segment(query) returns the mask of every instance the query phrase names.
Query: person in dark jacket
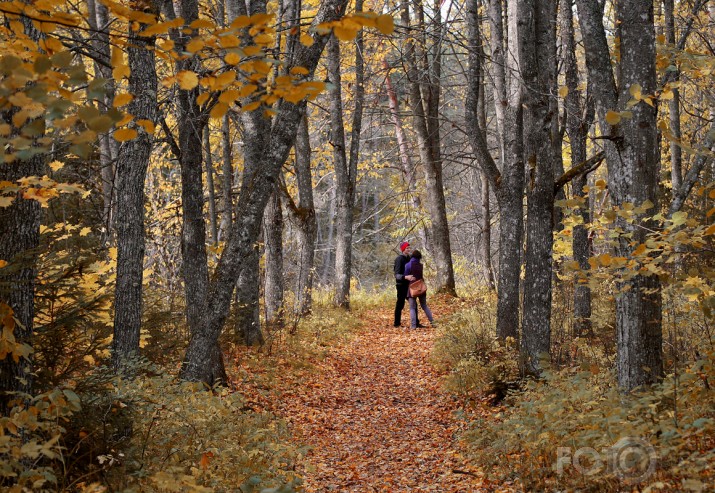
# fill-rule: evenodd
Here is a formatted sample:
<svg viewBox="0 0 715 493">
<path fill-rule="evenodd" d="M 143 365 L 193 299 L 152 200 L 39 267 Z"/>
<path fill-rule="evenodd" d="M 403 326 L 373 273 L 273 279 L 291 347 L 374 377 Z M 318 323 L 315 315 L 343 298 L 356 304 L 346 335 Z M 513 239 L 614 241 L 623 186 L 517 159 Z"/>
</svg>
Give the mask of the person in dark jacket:
<svg viewBox="0 0 715 493">
<path fill-rule="evenodd" d="M 401 254 L 396 257 L 394 264 L 394 274 L 396 282 L 397 299 L 395 308 L 394 321 L 394 327 L 400 327 L 401 323 L 401 317 L 408 291 L 409 282 L 415 279 L 411 276 L 405 276 L 405 266 L 409 260 L 410 250 L 410 245 L 407 241 L 401 243 L 399 247 L 401 252 Z"/>
<path fill-rule="evenodd" d="M 414 280 L 423 280 L 423 265 L 419 262 L 422 257 L 420 250 L 414 250 L 410 260 L 405 266 L 405 278 L 411 277 Z M 414 329 L 420 326 L 418 319 L 417 306 L 417 300 L 408 293 L 408 297 L 410 309 L 411 324 L 411 328 Z M 427 293 L 426 292 L 418 296 L 419 302 L 431 325 L 434 326 L 433 316 L 426 302 Z"/>
</svg>

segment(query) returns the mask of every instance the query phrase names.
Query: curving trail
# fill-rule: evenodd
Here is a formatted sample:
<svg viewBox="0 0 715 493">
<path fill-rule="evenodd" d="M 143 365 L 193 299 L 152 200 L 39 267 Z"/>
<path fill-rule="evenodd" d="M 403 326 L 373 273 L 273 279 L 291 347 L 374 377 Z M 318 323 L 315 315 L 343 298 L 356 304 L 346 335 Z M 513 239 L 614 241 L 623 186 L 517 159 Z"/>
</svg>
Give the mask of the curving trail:
<svg viewBox="0 0 715 493">
<path fill-rule="evenodd" d="M 289 421 L 298 441 L 312 447 L 298 471 L 305 479 L 305 491 L 312 492 L 464 492 L 493 491 L 480 470 L 468 465 L 458 452 L 457 436 L 463 423 L 455 415 L 458 403 L 440 388 L 440 374 L 429 362 L 435 334 L 435 329 L 420 329 L 392 328 L 388 314 L 374 313 L 354 339 L 331 352 L 296 393 L 284 394 L 278 413 Z"/>
</svg>

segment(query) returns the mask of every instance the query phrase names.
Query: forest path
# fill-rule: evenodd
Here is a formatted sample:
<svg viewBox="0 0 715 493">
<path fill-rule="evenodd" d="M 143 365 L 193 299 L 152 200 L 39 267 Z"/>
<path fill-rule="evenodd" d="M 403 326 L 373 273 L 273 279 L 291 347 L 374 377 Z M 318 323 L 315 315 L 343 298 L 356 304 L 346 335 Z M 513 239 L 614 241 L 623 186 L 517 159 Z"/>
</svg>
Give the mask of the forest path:
<svg viewBox="0 0 715 493">
<path fill-rule="evenodd" d="M 466 492 L 491 491 L 479 470 L 469 466 L 459 453 L 458 435 L 465 423 L 456 417 L 459 402 L 442 389 L 440 381 L 443 374 L 429 362 L 437 330 L 428 328 L 414 330 L 392 327 L 392 311 L 385 307 L 384 311 L 366 313 L 362 330 L 351 340 L 330 350 L 330 354 L 296 391 L 283 395 L 279 413 L 288 421 L 297 440 L 310 446 L 311 450 L 300 465 L 300 474 L 305 480 L 305 491 L 312 492 Z M 433 309 L 437 318 L 443 310 Z"/>
</svg>

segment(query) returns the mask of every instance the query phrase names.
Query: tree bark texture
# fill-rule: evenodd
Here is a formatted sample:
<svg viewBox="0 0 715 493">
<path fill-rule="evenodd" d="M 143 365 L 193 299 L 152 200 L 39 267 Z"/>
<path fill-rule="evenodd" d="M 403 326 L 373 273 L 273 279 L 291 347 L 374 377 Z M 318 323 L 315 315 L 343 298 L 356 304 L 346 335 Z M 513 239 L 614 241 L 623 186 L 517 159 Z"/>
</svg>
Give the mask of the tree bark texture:
<svg viewBox="0 0 715 493">
<path fill-rule="evenodd" d="M 260 252 L 257 243 L 247 254 L 244 268 L 241 272 L 237 283 L 236 302 L 235 307 L 236 335 L 246 346 L 263 345 L 264 339 L 260 322 Z"/>
<path fill-rule="evenodd" d="M 485 89 L 484 80 L 483 52 L 477 0 L 468 0 L 467 5 L 468 55 L 467 88 L 465 104 L 465 118 L 467 133 L 471 138 L 470 144 L 480 166 L 481 179 L 480 184 L 480 203 L 482 212 L 481 223 L 481 254 L 483 270 L 487 286 L 491 289 L 495 289 L 494 280 L 491 264 L 491 234 L 489 190 L 489 176 L 485 170 L 489 167 L 489 163 L 482 165 L 484 155 L 489 153 L 486 142 L 486 113 L 484 93 Z M 475 173 L 474 182 L 478 181 Z M 490 164 L 495 167 L 495 163 Z"/>
<path fill-rule="evenodd" d="M 656 120 L 656 110 L 642 101 L 631 108 L 633 116 L 625 119 L 618 125 L 607 125 L 604 114 L 610 109 L 623 109 L 631 98 L 630 89 L 633 84 L 640 84 L 643 94 L 652 94 L 656 91 L 655 52 L 655 39 L 652 2 L 641 0 L 629 0 L 617 3 L 617 18 L 621 32 L 620 92 L 616 90 L 602 18 L 601 8 L 595 0 L 577 0 L 584 42 L 589 80 L 596 100 L 602 135 L 610 136 L 605 145 L 608 168 L 608 187 L 613 205 L 618 208 L 627 202 L 638 206 L 647 200 L 656 205 L 658 154 Z M 635 275 L 618 284 L 619 292 L 616 300 L 617 365 L 619 387 L 624 391 L 657 381 L 662 375 L 662 337 L 660 287 L 659 280 L 654 276 Z M 640 217 L 630 224 L 619 217 L 615 224 L 622 232 L 615 250 L 615 255 L 628 257 L 633 249 L 629 243 L 639 244 L 645 240 L 645 229 L 639 226 L 654 227 Z"/>
<path fill-rule="evenodd" d="M 208 270 L 206 246 L 206 227 L 203 212 L 203 195 L 202 140 L 203 128 L 207 121 L 207 115 L 202 113 L 197 101 L 199 86 L 190 90 L 177 89 L 178 95 L 178 124 L 179 136 L 178 141 L 182 183 L 181 195 L 183 216 L 182 231 L 182 271 L 184 282 L 187 322 L 191 335 L 191 340 L 200 338 L 205 331 L 208 284 Z M 187 25 L 198 19 L 198 0 L 181 0 L 179 14 Z M 196 56 L 191 56 L 177 61 L 177 71 L 186 70 L 201 73 L 200 59 Z M 181 52 L 191 38 L 193 32 L 187 34 L 180 29 L 173 32 L 175 45 Z M 210 369 L 214 376 L 210 383 L 217 379 L 225 379 L 225 371 L 222 363 L 220 368 Z"/>
<path fill-rule="evenodd" d="M 0 301 L 9 305 L 20 324 L 15 324 L 13 334 L 17 343 L 32 345 L 35 285 L 37 273 L 36 264 L 40 235 L 39 231 L 42 214 L 40 205 L 37 201 L 23 198 L 20 191 L 10 206 L 0 208 L 0 259 L 7 261 L 8 265 L 0 270 Z M 0 415 L 6 416 L 11 410 L 14 392 L 30 392 L 32 388 L 32 366 L 29 360 L 22 358 L 16 363 L 12 356 L 8 355 L 0 361 Z M 18 179 L 29 176 L 43 176 L 45 167 L 43 155 L 36 155 L 28 160 L 0 164 L 0 181 L 16 182 Z M 10 117 L 2 116 L 5 123 L 11 123 Z"/>
<path fill-rule="evenodd" d="M 117 158 L 117 204 L 116 208 L 117 258 L 113 351 L 113 363 L 116 368 L 121 368 L 134 356 L 138 354 L 142 313 L 143 274 L 145 247 L 144 204 L 145 200 L 144 185 L 152 147 L 153 137 L 140 126 L 136 125 L 137 137 L 121 144 Z M 154 37 L 142 37 L 140 31 L 129 30 L 128 61 L 131 71 L 129 79 L 129 92 L 135 96 L 126 109 L 135 119 L 157 122 L 157 80 L 154 51 Z"/>
<path fill-rule="evenodd" d="M 305 315 L 311 312 L 312 306 L 312 290 L 315 273 L 315 250 L 317 229 L 316 214 L 314 202 L 311 169 L 311 149 L 308 126 L 307 116 L 303 116 L 300 122 L 295 143 L 295 170 L 298 189 L 298 200 L 294 216 L 296 220 L 300 249 L 300 261 L 298 280 L 296 289 L 297 297 L 297 311 L 299 315 Z"/>
<path fill-rule="evenodd" d="M 526 24 L 522 36 L 524 58 L 521 72 L 525 87 L 524 133 L 526 137 L 525 144 L 525 158 L 528 168 L 529 179 L 527 185 L 527 219 L 523 317 L 522 322 L 522 347 L 523 371 L 528 374 L 539 374 L 541 369 L 540 359 L 550 355 L 552 258 L 554 217 L 554 176 L 557 158 L 555 149 L 560 147 L 560 136 L 553 120 L 558 118 L 558 111 L 554 111 L 553 99 L 556 94 L 556 26 L 557 0 L 533 0 L 520 2 L 520 9 L 524 10 L 523 20 Z"/>
<path fill-rule="evenodd" d="M 267 327 L 279 327 L 283 325 L 284 317 L 284 286 L 283 245 L 283 216 L 281 202 L 280 191 L 277 186 L 265 209 L 264 222 L 265 256 L 265 285 L 264 289 L 265 307 L 265 319 Z"/>
<path fill-rule="evenodd" d="M 496 336 L 503 340 L 510 338 L 518 341 L 520 304 L 519 294 L 523 224 L 523 199 L 524 169 L 523 164 L 522 91 L 516 76 L 510 79 L 507 100 L 494 102 L 503 106 L 504 132 L 501 136 L 503 155 L 501 172 L 489 151 L 484 132 L 479 130 L 478 105 L 479 89 L 478 85 L 481 69 L 481 61 L 479 57 L 479 18 L 477 2 L 469 2 L 467 12 L 469 39 L 469 65 L 468 74 L 469 86 L 465 103 L 469 128 L 470 144 L 480 166 L 488 178 L 495 192 L 500 213 L 500 237 Z M 518 72 L 521 47 L 518 42 L 520 29 L 518 3 L 513 0 L 509 3 L 509 50 L 508 69 Z"/>
<path fill-rule="evenodd" d="M 514 76 L 509 79 L 507 90 L 508 104 L 504 107 L 503 167 L 499 183 L 494 183 L 500 217 L 499 263 L 497 317 L 497 336 L 501 339 L 512 338 L 517 341 L 519 337 L 520 305 L 520 281 L 523 226 L 523 199 L 524 177 L 522 102 L 522 91 L 518 77 Z M 508 0 L 508 48 L 509 56 L 506 62 L 508 72 L 517 73 L 520 69 L 521 48 L 519 44 L 520 20 L 518 10 L 518 0 Z"/>
<path fill-rule="evenodd" d="M 242 188 L 236 205 L 237 217 L 232 232 L 221 256 L 211 283 L 208 310 L 205 314 L 207 320 L 202 333 L 190 341 L 182 369 L 182 376 L 186 379 L 214 383 L 215 375 L 212 370 L 213 356 L 218 351 L 218 339 L 224 325 L 230 305 L 234 286 L 245 265 L 245 260 L 258 237 L 264 209 L 277 180 L 281 167 L 285 162 L 293 145 L 298 127 L 305 111 L 305 103 L 294 104 L 282 100 L 276 106 L 276 115 L 273 120 L 266 144 L 261 150 L 257 163 L 247 163 L 251 174 L 244 174 Z M 302 45 L 297 49 L 294 65 L 305 67 L 308 71 L 306 78 L 312 77 L 327 40 L 326 36 L 315 34 L 314 45 L 307 47 Z M 344 14 L 347 0 L 324 0 L 318 10 L 313 25 L 338 19 Z M 255 158 L 246 154 L 246 160 Z M 254 186 L 245 186 L 248 182 Z"/>
<path fill-rule="evenodd" d="M 216 245 L 218 241 L 218 223 L 215 192 L 213 161 L 210 140 L 210 130 L 208 125 L 205 125 L 203 136 L 205 161 L 205 169 L 207 180 L 207 185 L 209 212 L 209 221 L 211 237 L 211 244 Z"/>
<path fill-rule="evenodd" d="M 564 100 L 566 116 L 565 124 L 570 146 L 572 167 L 586 160 L 587 154 L 587 139 L 590 123 L 587 118 L 585 108 L 586 102 L 580 91 L 571 0 L 566 0 L 560 9 L 561 21 L 562 55 L 565 77 L 565 82 L 568 92 Z M 580 214 L 583 224 L 574 227 L 572 241 L 573 258 L 579 265 L 581 270 L 587 276 L 590 269 L 589 259 L 592 254 L 586 226 L 590 220 L 590 198 L 584 191 L 584 187 L 587 183 L 587 174 L 579 174 L 572 182 L 572 197 L 584 199 L 584 203 L 580 209 Z M 592 334 L 591 311 L 591 291 L 585 279 L 576 279 L 573 298 L 574 310 L 574 335 L 580 337 Z"/>
<path fill-rule="evenodd" d="M 13 316 L 19 323 L 14 324 L 13 334 L 16 343 L 32 347 L 35 307 L 34 303 L 37 272 L 36 266 L 40 241 L 40 227 L 42 216 L 42 210 L 38 201 L 24 198 L 20 190 L 9 206 L 0 207 L 0 259 L 9 263 L 0 269 L 0 302 L 7 304 L 13 312 Z M 0 360 L 0 417 L 9 415 L 16 397 L 15 392 L 32 393 L 33 368 L 30 360 L 20 356 L 18 363 L 9 353 L 4 359 Z M 46 157 L 44 153 L 38 152 L 25 159 L 19 158 L 14 162 L 0 162 L 0 181 L 15 182 L 25 177 L 46 175 Z M 24 29 L 29 38 L 37 42 L 41 35 L 28 18 L 23 18 Z M 14 111 L 0 112 L 0 119 L 12 129 L 13 134 L 19 133 L 12 120 Z M 42 132 L 34 138 L 39 139 L 46 135 Z"/>
<path fill-rule="evenodd" d="M 657 276 L 638 275 L 622 283 L 616 302 L 617 339 L 618 347 L 618 378 L 620 387 L 627 391 L 659 380 L 663 375 L 661 302 L 660 283 Z M 657 204 L 657 192 L 659 161 L 659 150 L 656 123 L 656 109 L 643 101 L 630 108 L 634 117 L 623 120 L 623 145 L 617 165 L 609 168 L 609 185 L 615 206 L 622 206 L 626 203 L 640 205 L 647 201 Z M 631 98 L 630 87 L 639 83 L 644 94 L 656 93 L 655 42 L 653 3 L 645 0 L 625 0 L 618 3 L 617 14 L 622 29 L 621 48 L 621 85 L 619 95 L 619 107 L 624 108 Z M 621 236 L 615 252 L 620 256 L 628 256 L 632 250 L 631 242 L 646 243 L 646 230 L 640 224 L 651 230 L 656 226 L 643 215 L 634 224 L 619 220 L 618 225 L 632 237 Z"/>
<path fill-rule="evenodd" d="M 233 173 L 232 154 L 230 132 L 230 123 L 228 114 L 224 116 L 222 123 L 222 178 L 221 183 L 223 208 L 221 218 L 221 223 L 219 231 L 219 240 L 224 240 L 229 236 L 233 220 L 232 214 L 233 210 L 232 187 L 233 189 Z"/>
<path fill-rule="evenodd" d="M 442 26 L 438 7 L 436 11 L 433 28 L 436 32 L 430 54 L 427 48 L 417 48 L 410 38 L 405 45 L 405 57 L 407 65 L 407 76 L 410 87 L 410 104 L 413 115 L 413 124 L 417 136 L 420 159 L 424 169 L 427 198 L 427 208 L 431 223 L 431 237 L 436 272 L 435 291 L 456 294 L 443 182 L 439 132 L 439 111 L 441 60 L 441 34 Z M 410 23 L 409 2 L 403 1 L 401 19 L 403 26 L 409 29 Z M 416 3 L 418 20 L 424 18 L 421 1 Z M 421 77 L 418 67 L 419 61 L 426 71 Z M 422 22 L 418 27 L 423 30 L 428 27 Z"/>
<path fill-rule="evenodd" d="M 352 234 L 355 178 L 348 166 L 343 118 L 344 116 L 342 100 L 340 52 L 339 40 L 333 35 L 328 42 L 326 62 L 329 80 L 333 86 L 330 92 L 330 140 L 333 150 L 333 161 L 336 179 L 336 217 L 335 279 L 334 304 L 339 307 L 349 308 L 349 300 L 351 268 Z"/>
</svg>

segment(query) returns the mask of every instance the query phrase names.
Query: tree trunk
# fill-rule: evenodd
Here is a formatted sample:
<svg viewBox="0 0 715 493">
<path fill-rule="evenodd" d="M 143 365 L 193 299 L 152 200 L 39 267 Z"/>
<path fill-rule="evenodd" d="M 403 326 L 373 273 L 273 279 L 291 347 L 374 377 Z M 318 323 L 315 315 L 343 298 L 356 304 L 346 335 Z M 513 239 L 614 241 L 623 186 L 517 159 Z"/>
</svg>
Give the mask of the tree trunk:
<svg viewBox="0 0 715 493">
<path fill-rule="evenodd" d="M 659 277 L 638 275 L 620 284 L 621 291 L 616 300 L 619 386 L 626 390 L 658 381 L 663 374 L 662 351 L 661 299 Z M 618 164 L 612 168 L 609 162 L 609 188 L 612 192 L 614 205 L 621 206 L 626 203 L 640 205 L 647 201 L 656 204 L 659 162 L 659 149 L 657 141 L 656 109 L 643 101 L 631 108 L 634 117 L 623 121 L 623 146 Z M 621 68 L 622 84 L 619 97 L 619 107 L 624 108 L 631 97 L 629 89 L 635 84 L 641 84 L 643 94 L 654 94 L 656 90 L 655 45 L 653 3 L 643 0 L 624 0 L 618 3 L 618 20 L 622 28 L 621 51 Z M 616 250 L 618 256 L 628 256 L 632 250 L 631 241 L 636 244 L 645 243 L 647 230 L 656 228 L 652 220 L 645 219 L 650 212 L 633 222 L 619 221 L 625 232 L 632 234 L 631 239 L 621 235 Z"/>
<path fill-rule="evenodd" d="M 417 214 L 422 214 L 422 206 L 419 194 L 416 189 L 416 184 L 415 169 L 410 156 L 408 144 L 399 114 L 399 105 L 396 92 L 391 82 L 389 71 L 385 76 L 385 82 L 391 118 L 395 127 L 395 133 L 398 146 L 400 161 L 402 168 L 403 177 L 407 185 L 407 191 L 414 210 Z M 419 230 L 420 238 L 422 245 L 426 247 L 431 242 L 428 238 L 428 231 L 423 220 L 422 226 Z M 388 70 L 387 62 L 383 60 L 383 68 Z"/>
<path fill-rule="evenodd" d="M 427 68 L 426 80 L 420 76 L 417 65 L 419 59 L 415 43 L 410 39 L 406 42 L 405 55 L 407 66 L 407 75 L 410 87 L 410 105 L 412 110 L 414 127 L 417 135 L 419 152 L 425 175 L 428 214 L 431 220 L 431 239 L 436 270 L 435 291 L 456 295 L 449 231 L 444 194 L 439 132 L 439 111 L 441 64 L 441 31 L 443 27 L 441 23 L 439 2 L 438 1 L 433 25 L 437 31 L 434 43 L 431 47 L 431 60 L 426 47 L 421 47 L 423 55 L 423 66 Z M 403 0 L 401 21 L 404 27 L 409 29 L 410 23 L 409 3 Z M 421 1 L 415 4 L 419 20 L 424 18 Z M 418 27 L 422 32 L 427 26 L 422 23 Z"/>
<path fill-rule="evenodd" d="M 217 216 L 215 192 L 214 181 L 214 174 L 212 154 L 210 142 L 210 130 L 208 124 L 204 128 L 204 134 L 203 136 L 204 144 L 205 166 L 206 170 L 208 194 L 209 212 L 209 220 L 211 236 L 211 241 L 212 245 L 216 245 L 218 242 L 218 220 Z"/>
<path fill-rule="evenodd" d="M 585 115 L 585 101 L 579 89 L 579 80 L 571 0 L 565 0 L 561 8 L 561 25 L 562 53 L 565 76 L 565 82 L 568 92 L 564 100 L 566 115 L 566 131 L 569 139 L 572 167 L 586 160 L 587 154 L 587 139 L 590 123 Z M 582 272 L 587 276 L 590 269 L 589 259 L 592 254 L 586 226 L 590 220 L 590 200 L 583 187 L 587 184 L 587 174 L 581 174 L 572 181 L 572 194 L 574 198 L 581 198 L 584 202 L 579 210 L 583 224 L 574 227 L 572 241 L 573 258 L 579 265 Z M 581 337 L 592 334 L 591 311 L 591 290 L 587 283 L 577 279 L 574 286 L 574 336 Z"/>
<path fill-rule="evenodd" d="M 283 240 L 283 216 L 281 204 L 280 192 L 277 187 L 266 207 L 264 219 L 265 259 L 265 286 L 264 290 L 265 306 L 265 316 L 266 326 L 278 328 L 283 325 L 284 317 L 283 308 L 284 294 Z"/>
<path fill-rule="evenodd" d="M 523 199 L 524 177 L 522 103 L 522 91 L 517 76 L 510 77 L 507 92 L 507 103 L 504 109 L 504 124 L 503 147 L 504 151 L 503 168 L 500 182 L 495 189 L 500 215 L 499 266 L 497 316 L 497 336 L 501 339 L 511 338 L 518 341 L 519 335 L 520 301 L 519 296 L 523 226 Z M 519 62 L 520 58 L 518 0 L 508 0 L 508 50 L 511 55 L 506 62 L 507 70 L 515 74 L 520 71 Z"/>
<path fill-rule="evenodd" d="M 110 22 L 108 9 L 105 5 L 94 0 L 88 0 L 88 24 L 96 31 L 93 44 L 95 55 L 99 60 L 94 63 L 95 74 L 106 80 L 102 104 L 102 111 L 105 112 L 112 108 L 115 94 L 115 82 L 112 74 L 109 33 Z M 99 136 L 101 176 L 102 182 L 104 235 L 105 243 L 111 243 L 114 233 L 115 173 L 115 160 L 118 153 L 117 142 L 113 139 L 110 131 Z"/>
<path fill-rule="evenodd" d="M 609 172 L 608 186 L 613 206 L 620 207 L 627 202 L 638 206 L 648 200 L 656 205 L 658 154 L 656 120 L 656 110 L 642 101 L 631 108 L 633 116 L 622 121 L 620 125 L 609 125 L 605 120 L 605 113 L 609 110 L 623 108 L 631 98 L 630 87 L 639 83 L 643 94 L 652 94 L 656 91 L 655 66 L 655 43 L 652 2 L 641 0 L 625 0 L 617 5 L 617 20 L 621 28 L 621 61 L 620 70 L 622 86 L 618 97 L 610 63 L 610 57 L 599 6 L 595 0 L 577 0 L 585 48 L 589 80 L 597 102 L 602 134 L 610 136 L 606 143 L 606 158 Z M 619 293 L 616 300 L 617 364 L 619 387 L 624 391 L 659 380 L 662 375 L 662 336 L 660 290 L 659 279 L 654 276 L 634 275 L 618 283 Z M 646 229 L 655 227 L 642 214 L 631 224 L 619 217 L 615 226 L 623 231 L 615 250 L 615 255 L 628 257 L 633 249 L 630 243 L 639 244 L 644 242 Z"/>
<path fill-rule="evenodd" d="M 326 219 L 328 231 L 327 240 L 325 243 L 325 256 L 323 262 L 323 269 L 321 277 L 321 281 L 323 285 L 330 284 L 331 267 L 334 267 L 332 249 L 335 225 L 336 205 L 336 186 L 333 186 L 330 190 L 330 197 L 328 209 L 328 215 Z"/>
<path fill-rule="evenodd" d="M 315 207 L 313 197 L 313 191 L 311 171 L 311 150 L 307 117 L 301 119 L 295 143 L 295 170 L 298 189 L 298 200 L 296 214 L 298 234 L 298 240 L 300 247 L 300 261 L 298 280 L 296 291 L 297 297 L 298 315 L 304 315 L 310 313 L 312 306 L 312 291 L 314 276 L 314 264 L 317 227 Z"/>
<path fill-rule="evenodd" d="M 329 79 L 333 87 L 330 91 L 330 126 L 331 130 L 330 141 L 333 148 L 333 158 L 336 180 L 336 213 L 335 281 L 334 304 L 339 307 L 349 309 L 349 300 L 351 269 L 351 258 L 354 194 L 354 176 L 348 166 L 345 145 L 341 83 L 341 72 L 339 41 L 334 35 L 328 42 L 326 63 Z"/>
<path fill-rule="evenodd" d="M 230 132 L 230 123 L 228 114 L 223 117 L 222 130 L 222 189 L 223 209 L 221 219 L 221 225 L 219 231 L 219 239 L 224 240 L 229 237 L 233 220 L 232 216 L 233 206 L 232 194 L 233 180 L 233 171 Z"/>
<path fill-rule="evenodd" d="M 671 174 L 672 190 L 678 190 L 681 188 L 683 179 L 682 162 L 682 152 L 680 142 L 670 141 L 671 165 Z M 670 130 L 674 138 L 679 141 L 681 137 L 680 112 L 680 103 L 679 90 L 676 86 L 671 89 L 673 95 L 672 99 L 668 102 L 669 110 Z M 663 0 L 664 11 L 665 15 L 666 41 L 673 46 L 676 44 L 674 10 L 674 0 Z M 672 79 L 676 81 L 680 78 L 677 70 Z"/>
<path fill-rule="evenodd" d="M 24 199 L 21 192 L 15 196 L 13 203 L 9 206 L 0 208 L 0 259 L 7 261 L 9 265 L 0 269 L 0 303 L 6 303 L 12 309 L 19 324 L 15 324 L 13 334 L 17 343 L 32 346 L 37 253 L 40 237 L 40 225 L 42 214 L 40 204 L 36 200 Z M 12 407 L 15 392 L 31 393 L 32 388 L 32 366 L 29 359 L 21 358 L 16 363 L 10 354 L 0 361 L 0 415 L 7 416 Z M 45 172 L 45 160 L 43 155 L 37 155 L 28 160 L 0 164 L 0 181 L 15 182 L 21 178 L 31 176 L 43 176 Z M 2 118 L 5 123 L 12 125 L 12 121 L 5 113 Z"/>
<path fill-rule="evenodd" d="M 295 104 L 280 100 L 275 107 L 276 114 L 265 145 L 255 157 L 259 162 L 246 163 L 251 175 L 244 174 L 243 183 L 235 211 L 240 211 L 228 240 L 220 258 L 211 284 L 208 310 L 205 314 L 206 323 L 201 334 L 189 344 L 182 369 L 183 379 L 202 381 L 212 384 L 216 375 L 208 364 L 218 349 L 218 339 L 222 331 L 231 301 L 233 290 L 239 275 L 246 266 L 246 259 L 258 237 L 264 209 L 295 139 L 298 127 L 305 111 L 305 103 Z M 297 50 L 293 66 L 302 66 L 308 70 L 307 79 L 312 77 L 327 39 L 325 35 L 316 34 L 310 47 L 301 45 Z M 314 25 L 335 20 L 342 16 L 348 0 L 323 0 L 313 21 Z M 254 155 L 246 153 L 246 159 L 254 159 Z M 253 183 L 250 187 L 245 183 Z"/>
<path fill-rule="evenodd" d="M 522 199 L 524 182 L 522 140 L 522 95 L 519 81 L 514 76 L 510 81 L 508 99 L 494 102 L 504 107 L 504 132 L 502 136 L 503 159 L 501 173 L 488 149 L 484 132 L 479 129 L 478 103 L 479 95 L 479 79 L 481 71 L 478 4 L 471 0 L 468 5 L 469 53 L 469 87 L 466 104 L 468 131 L 471 146 L 483 171 L 487 176 L 495 192 L 500 213 L 500 237 L 496 336 L 503 340 L 510 338 L 516 341 L 519 335 L 519 293 L 523 223 L 523 212 Z M 509 7 L 511 14 L 509 18 L 509 51 L 514 55 L 509 58 L 509 70 L 518 73 L 520 55 L 522 48 L 519 44 L 518 1 L 510 0 Z"/>
<path fill-rule="evenodd" d="M 490 26 L 490 38 L 491 52 L 490 77 L 493 82 L 494 103 L 499 145 L 499 168 L 502 169 L 505 154 L 504 145 L 505 141 L 504 137 L 505 131 L 504 127 L 505 109 L 509 103 L 506 92 L 506 66 L 504 52 L 503 0 L 488 0 L 488 14 Z"/>
<path fill-rule="evenodd" d="M 522 324 L 522 347 L 523 371 L 528 374 L 539 374 L 541 370 L 540 359 L 550 355 L 552 258 L 554 218 L 554 174 L 557 160 L 555 143 L 561 143 L 558 129 L 553 120 L 558 118 L 558 111 L 553 111 L 554 106 L 552 98 L 556 93 L 556 26 L 557 0 L 533 0 L 520 2 L 527 25 L 523 32 L 522 40 L 524 57 L 521 71 L 526 91 L 525 97 L 524 132 L 526 139 L 525 159 L 529 169 L 529 182 L 527 186 L 527 242 L 525 262 L 524 305 Z"/>
<path fill-rule="evenodd" d="M 182 272 L 184 281 L 187 321 L 192 339 L 201 340 L 205 331 L 207 305 L 208 271 L 206 244 L 206 227 L 203 213 L 202 140 L 203 128 L 207 121 L 207 115 L 202 113 L 197 102 L 199 87 L 189 90 L 178 89 L 178 124 L 179 136 L 178 140 L 182 187 L 181 195 L 183 216 L 182 231 Z M 179 13 L 187 25 L 198 19 L 198 3 L 194 0 L 181 0 Z M 199 73 L 202 68 L 198 56 L 191 56 L 177 61 L 177 72 L 185 70 Z M 194 32 L 185 33 L 182 29 L 176 29 L 172 34 L 177 50 L 181 52 L 189 41 Z M 221 359 L 221 367 L 205 369 L 213 375 L 219 375 L 225 382 L 225 372 Z M 166 2 L 163 7 L 169 11 L 169 19 L 174 17 L 173 8 L 170 2 Z M 214 358 L 210 360 L 217 363 L 220 359 Z M 189 348 L 194 347 L 190 340 Z"/>
<path fill-rule="evenodd" d="M 239 277 L 237 285 L 235 314 L 236 324 L 235 328 L 237 337 L 247 346 L 261 345 L 265 342 L 260 323 L 260 292 L 258 288 L 260 284 L 259 278 L 260 270 L 260 253 L 257 243 L 248 253 L 245 259 L 245 265 Z"/>
<path fill-rule="evenodd" d="M 137 137 L 122 144 L 117 159 L 117 205 L 116 209 L 117 253 L 113 350 L 113 363 L 116 368 L 121 368 L 134 356 L 138 354 L 142 313 L 142 295 L 145 246 L 144 204 L 145 200 L 144 185 L 154 137 L 136 124 Z M 128 61 L 131 71 L 129 79 L 129 92 L 135 96 L 126 110 L 138 120 L 148 120 L 154 123 L 157 119 L 157 79 L 153 47 L 156 38 L 142 36 L 141 31 L 129 30 Z"/>
</svg>

